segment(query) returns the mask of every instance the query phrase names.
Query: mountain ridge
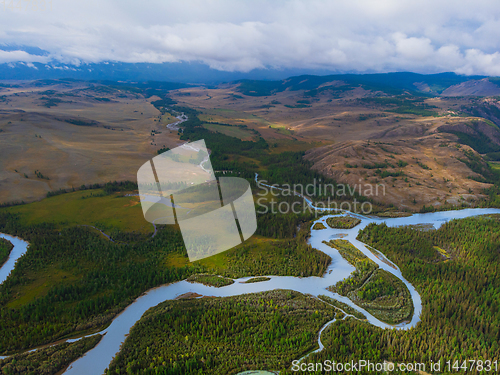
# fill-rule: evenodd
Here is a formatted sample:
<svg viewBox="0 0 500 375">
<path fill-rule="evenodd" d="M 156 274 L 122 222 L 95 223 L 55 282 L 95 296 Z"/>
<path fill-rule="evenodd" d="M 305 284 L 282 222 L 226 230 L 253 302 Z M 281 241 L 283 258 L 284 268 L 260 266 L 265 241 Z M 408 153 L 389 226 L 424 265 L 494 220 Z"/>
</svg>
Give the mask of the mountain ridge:
<svg viewBox="0 0 500 375">
<path fill-rule="evenodd" d="M 250 96 L 267 96 L 273 93 L 289 89 L 294 91 L 303 89 L 307 91 L 315 90 L 322 91 L 332 89 L 331 85 L 322 86 L 333 81 L 343 82 L 344 85 L 334 85 L 340 90 L 346 84 L 355 87 L 361 85 L 370 89 L 399 94 L 405 91 L 434 96 L 443 95 L 455 96 L 468 95 L 482 96 L 500 95 L 499 79 L 495 77 L 459 75 L 451 72 L 428 74 L 409 72 L 367 73 L 358 74 L 350 73 L 337 73 L 325 70 L 301 69 L 255 69 L 247 73 L 220 71 L 198 62 L 192 63 L 132 63 L 112 62 L 92 63 L 76 65 L 53 63 L 44 64 L 36 62 L 32 63 L 0 63 L 0 81 L 21 80 L 72 79 L 90 81 L 121 81 L 131 83 L 150 81 L 170 82 L 197 85 L 218 85 L 224 83 L 236 83 L 240 85 L 239 91 Z"/>
</svg>

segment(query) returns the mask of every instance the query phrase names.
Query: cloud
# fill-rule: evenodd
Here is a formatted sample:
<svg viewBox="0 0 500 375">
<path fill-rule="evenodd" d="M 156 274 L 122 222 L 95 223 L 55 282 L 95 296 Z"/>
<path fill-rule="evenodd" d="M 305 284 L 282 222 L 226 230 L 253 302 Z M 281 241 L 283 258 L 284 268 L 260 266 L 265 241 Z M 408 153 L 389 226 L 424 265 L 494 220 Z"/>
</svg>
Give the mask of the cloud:
<svg viewBox="0 0 500 375">
<path fill-rule="evenodd" d="M 208 1 L 199 0 L 142 2 L 123 0 L 68 2 L 64 0 L 52 0 L 51 10 L 6 10 L 0 14 L 0 35 L 4 43 L 37 47 L 49 52 L 47 56 L 36 56 L 20 51 L 0 51 L 0 62 L 45 62 L 53 60 L 76 65 L 88 62 L 116 61 L 127 62 L 154 62 L 203 61 L 214 69 L 246 72 L 256 68 L 302 68 L 365 72 L 401 71 L 408 70 L 425 73 L 449 71 L 465 74 L 499 75 L 500 27 L 500 8 L 496 0 L 478 0 L 473 3 L 463 0 L 423 0 L 419 1 L 383 0 L 356 0 L 337 2 L 318 0 L 256 0 L 251 2 L 242 0 Z"/>
<path fill-rule="evenodd" d="M 33 62 L 45 63 L 50 59 L 46 56 L 33 55 L 21 50 L 6 51 L 0 49 L 0 63 L 24 62 L 30 67 L 34 67 Z"/>
<path fill-rule="evenodd" d="M 469 75 L 477 72 L 483 72 L 483 74 L 494 76 L 500 76 L 500 53 L 497 52 L 490 54 L 483 53 L 482 51 L 475 49 L 470 49 L 466 51 L 464 61 L 465 59 L 465 64 L 456 70 L 460 73 Z"/>
<path fill-rule="evenodd" d="M 408 37 L 401 33 L 397 33 L 393 35 L 397 53 L 403 57 L 404 59 L 424 61 L 430 58 L 434 51 L 431 40 L 429 38 L 415 37 Z"/>
</svg>

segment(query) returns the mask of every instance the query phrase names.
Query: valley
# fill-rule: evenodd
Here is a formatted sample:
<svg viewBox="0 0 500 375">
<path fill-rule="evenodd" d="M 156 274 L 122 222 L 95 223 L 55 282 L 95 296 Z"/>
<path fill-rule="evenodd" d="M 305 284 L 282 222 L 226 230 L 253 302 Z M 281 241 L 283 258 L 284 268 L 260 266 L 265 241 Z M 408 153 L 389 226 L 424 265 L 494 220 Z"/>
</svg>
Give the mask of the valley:
<svg viewBox="0 0 500 375">
<path fill-rule="evenodd" d="M 27 240 L 28 248 L 4 264 L 5 281 L 0 287 L 0 309 L 3 324 L 0 342 L 1 368 L 14 369 L 16 361 L 26 366 L 26 350 L 38 348 L 34 363 L 71 373 L 147 373 L 146 367 L 167 373 L 231 372 L 265 369 L 290 373 L 291 361 L 332 357 L 332 349 L 346 360 L 356 357 L 400 361 L 404 352 L 416 360 L 439 360 L 440 356 L 406 348 L 416 338 L 424 347 L 452 319 L 474 320 L 466 310 L 454 317 L 430 300 L 438 280 L 448 287 L 437 294 L 439 301 L 448 301 L 447 293 L 471 294 L 474 281 L 482 277 L 473 270 L 473 263 L 484 263 L 495 250 L 500 202 L 500 175 L 496 166 L 500 145 L 496 97 L 456 96 L 468 85 L 434 86 L 432 95 L 406 87 L 388 87 L 375 82 L 294 77 L 281 83 L 237 82 L 211 87 L 149 83 L 130 84 L 56 80 L 42 83 L 21 83 L 0 88 L 1 169 L 0 174 L 0 232 Z M 258 231 L 246 242 L 226 252 L 190 263 L 178 226 L 152 225 L 144 219 L 137 190 L 136 173 L 139 166 L 163 151 L 204 138 L 216 176 L 236 175 L 249 181 L 257 208 Z M 469 352 L 496 359 L 495 332 L 488 323 L 474 321 L 485 328 L 483 352 L 470 347 Z M 356 201 L 368 203 L 372 211 L 333 212 L 322 209 L 326 202 L 351 204 Z M 286 185 L 315 183 L 333 187 L 300 195 L 287 194 Z M 454 289 L 452 270 L 460 270 L 468 287 L 460 292 Z M 348 330 L 379 338 L 361 344 L 348 334 Z M 444 346 L 451 358 L 464 338 L 457 334 L 456 340 Z M 481 242 L 457 233 L 466 226 L 471 233 L 484 233 Z M 273 212 L 272 208 L 296 204 L 300 212 Z M 493 260 L 485 275 L 492 275 L 498 262 Z M 499 298 L 485 285 L 494 306 Z M 485 294 L 470 304 L 483 307 Z M 262 338 L 249 345 L 250 331 Z M 222 362 L 217 359 L 223 352 L 233 360 Z M 476 90 L 492 87 L 483 83 L 475 86 Z M 388 340 L 398 344 L 399 352 L 394 351 Z M 470 259 L 464 249 L 478 254 Z M 68 353 L 67 361 L 54 360 Z"/>
<path fill-rule="evenodd" d="M 363 218 L 357 227 L 349 229 L 330 229 L 311 232 L 312 237 L 309 243 L 330 255 L 333 260 L 332 264 L 320 280 L 316 277 L 303 279 L 271 276 L 263 283 L 240 284 L 247 278 L 238 280 L 226 286 L 220 285 L 216 288 L 199 284 L 190 286 L 185 281 L 153 289 L 144 296 L 138 299 L 130 306 L 105 330 L 99 333 L 106 334 L 102 342 L 81 361 L 75 363 L 68 373 L 97 370 L 97 364 L 102 362 L 102 369 L 106 368 L 109 360 L 105 353 L 113 354 L 113 350 L 117 350 L 127 331 L 134 322 L 146 311 L 149 306 L 154 306 L 165 299 L 172 299 L 176 296 L 184 295 L 188 292 L 196 296 L 225 296 L 232 295 L 236 290 L 238 294 L 285 288 L 289 290 L 291 286 L 298 291 L 307 295 L 313 294 L 328 302 L 333 298 L 340 301 L 361 314 L 360 318 L 380 327 L 392 327 L 375 318 L 370 312 L 359 307 L 357 302 L 353 302 L 348 298 L 342 297 L 335 293 L 328 294 L 326 287 L 336 280 L 340 280 L 351 272 L 352 268 L 344 260 L 344 266 L 338 263 L 344 257 L 351 263 L 348 256 L 334 251 L 328 251 L 329 246 L 320 245 L 320 241 L 325 242 L 324 239 L 334 237 L 337 232 L 344 232 L 350 242 L 354 244 L 363 252 L 363 256 L 368 258 L 389 273 L 402 277 L 398 268 L 386 259 L 382 261 L 374 255 L 375 250 L 366 247 L 358 241 L 354 239 L 358 233 L 363 237 L 366 228 L 372 228 L 372 224 L 407 225 L 414 225 L 425 222 L 439 228 L 443 223 L 451 218 L 462 218 L 472 215 L 482 215 L 494 213 L 500 213 L 500 210 L 465 210 L 446 213 L 434 213 L 409 217 L 403 219 L 371 219 Z M 407 281 L 403 279 L 404 284 L 410 289 L 415 309 L 410 323 L 397 325 L 396 328 L 407 328 L 415 325 L 419 321 L 422 307 L 420 297 L 412 286 Z M 345 308 L 341 305 L 335 304 L 342 314 L 350 314 L 351 310 Z M 131 343 L 136 342 L 133 336 L 125 342 L 125 348 Z M 255 361 L 252 366 L 262 366 L 263 362 Z M 320 311 L 324 311 L 325 307 L 318 307 L 313 316 Z M 326 216 L 318 220 L 325 222 L 331 216 Z M 208 362 L 209 368 L 219 362 Z M 113 374 L 118 372 L 119 367 L 113 368 Z M 142 335 L 144 330 L 140 329 L 137 333 Z M 236 366 L 242 366 L 240 362 L 235 362 Z M 264 366 L 273 366 L 271 362 Z M 189 356 L 182 360 L 187 361 Z M 289 295 L 286 300 L 291 300 Z M 287 330 L 288 334 L 293 331 Z"/>
<path fill-rule="evenodd" d="M 0 375 L 211 375 L 374 374 L 445 375 L 500 373 L 500 3 L 493 1 L 286 1 L 134 2 L 22 1 L 4 1 L 0 29 Z"/>
</svg>

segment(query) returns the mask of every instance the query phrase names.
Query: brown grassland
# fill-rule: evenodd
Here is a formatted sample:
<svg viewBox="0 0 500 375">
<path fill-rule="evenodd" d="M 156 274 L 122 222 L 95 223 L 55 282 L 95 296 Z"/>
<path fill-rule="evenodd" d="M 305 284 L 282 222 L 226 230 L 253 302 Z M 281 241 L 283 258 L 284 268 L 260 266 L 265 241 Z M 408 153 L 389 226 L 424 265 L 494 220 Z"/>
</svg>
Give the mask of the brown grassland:
<svg viewBox="0 0 500 375">
<path fill-rule="evenodd" d="M 459 160 L 468 146 L 457 146 L 457 136 L 438 132 L 439 126 L 469 121 L 473 118 L 453 117 L 453 110 L 468 102 L 468 98 L 428 98 L 424 103 L 434 107 L 439 116 L 426 116 L 396 113 L 359 100 L 374 94 L 361 88 L 350 90 L 337 97 L 322 95 L 308 99 L 305 108 L 292 108 L 305 97 L 303 91 L 284 91 L 271 96 L 247 96 L 240 93 L 235 85 L 227 84 L 215 89 L 195 87 L 172 91 L 169 95 L 181 105 L 200 110 L 200 118 L 208 129 L 246 140 L 255 138 L 255 131 L 271 144 L 270 152 L 306 151 L 306 158 L 314 162 L 314 168 L 342 183 L 359 186 L 384 184 L 375 199 L 405 209 L 416 210 L 424 204 L 438 206 L 449 204 L 473 203 L 483 197 L 482 190 L 490 185 L 470 179 L 478 176 Z M 156 150 L 181 144 L 177 132 L 167 129 L 166 124 L 177 121 L 168 113 L 163 115 L 150 103 L 159 97 L 146 98 L 140 94 L 118 89 L 104 89 L 96 84 L 76 82 L 71 84 L 56 83 L 42 88 L 25 84 L 18 88 L 0 88 L 0 95 L 7 99 L 0 102 L 0 203 L 15 201 L 31 201 L 43 198 L 48 191 L 116 180 L 136 180 L 136 170 L 155 154 Z M 62 101 L 51 107 L 47 98 Z M 364 168 L 384 163 L 386 168 Z"/>
<path fill-rule="evenodd" d="M 237 91 L 237 85 L 217 89 L 195 88 L 175 90 L 171 96 L 181 104 L 195 108 L 202 112 L 202 120 L 237 125 L 245 125 L 250 129 L 255 129 L 266 139 L 278 146 L 272 152 L 307 150 L 306 158 L 314 162 L 314 168 L 340 182 L 359 187 L 365 192 L 365 185 L 370 185 L 374 192 L 365 194 L 380 202 L 411 210 L 420 209 L 424 204 L 438 207 L 444 205 L 473 204 L 484 197 L 483 190 L 491 185 L 470 179 L 479 176 L 458 159 L 464 159 L 464 151 L 471 150 L 469 146 L 459 145 L 456 136 L 438 131 L 439 126 L 465 123 L 477 118 L 471 117 L 455 117 L 455 110 L 470 101 L 467 97 L 425 99 L 425 105 L 434 106 L 438 116 L 425 116 L 390 112 L 374 105 L 366 104 L 359 100 L 374 94 L 360 88 L 348 91 L 341 98 L 333 98 L 326 95 L 313 98 L 306 108 L 288 108 L 304 98 L 303 91 L 285 91 L 269 96 L 245 96 Z M 363 164 L 372 166 L 387 162 L 387 168 L 380 171 L 375 168 L 363 168 Z M 378 184 L 380 188 L 375 197 L 375 188 Z"/>
<path fill-rule="evenodd" d="M 158 97 L 148 98 L 121 90 L 97 91 L 93 88 L 77 83 L 68 87 L 64 85 L 45 86 L 43 91 L 52 90 L 57 94 L 47 95 L 41 94 L 39 88 L 27 91 L 3 88 L 0 92 L 7 99 L 0 102 L 0 202 L 31 201 L 43 198 L 47 192 L 67 188 L 78 187 L 83 184 L 104 183 L 110 181 L 136 180 L 136 172 L 141 165 L 153 156 L 158 149 L 164 146 L 172 148 L 181 143 L 176 132 L 168 131 L 165 124 L 178 121 L 168 114 L 159 121 L 160 112 L 150 103 Z M 45 97 L 56 98 L 63 101 L 47 109 Z M 38 170 L 46 179 L 35 175 Z M 160 132 L 152 136 L 152 130 Z"/>
</svg>

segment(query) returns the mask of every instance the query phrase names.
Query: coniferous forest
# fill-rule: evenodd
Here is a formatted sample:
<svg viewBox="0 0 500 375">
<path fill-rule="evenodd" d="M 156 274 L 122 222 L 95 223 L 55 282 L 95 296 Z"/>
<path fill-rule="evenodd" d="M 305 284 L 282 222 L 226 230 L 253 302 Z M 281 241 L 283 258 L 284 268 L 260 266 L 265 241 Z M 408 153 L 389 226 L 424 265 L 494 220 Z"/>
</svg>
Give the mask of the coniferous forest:
<svg viewBox="0 0 500 375">
<path fill-rule="evenodd" d="M 312 351 L 317 345 L 317 333 L 322 325 L 335 317 L 335 309 L 315 298 L 295 292 L 283 290 L 276 290 L 268 292 L 250 294 L 224 298 L 208 298 L 167 301 L 147 311 L 141 320 L 134 326 L 122 350 L 110 366 L 108 374 L 203 374 L 207 373 L 222 374 L 238 373 L 243 368 L 250 370 L 266 368 L 284 371 L 293 359 L 297 358 L 305 351 Z"/>
<path fill-rule="evenodd" d="M 417 289 L 422 297 L 423 309 L 420 322 L 416 328 L 408 330 L 384 330 L 348 317 L 342 320 L 342 315 L 322 333 L 323 351 L 310 355 L 306 362 L 321 362 L 331 360 L 344 363 L 361 359 L 374 362 L 411 363 L 450 362 L 469 360 L 500 360 L 500 284 L 499 277 L 500 222 L 498 217 L 477 217 L 451 221 L 435 231 L 422 231 L 409 228 L 390 228 L 385 225 L 371 224 L 360 233 L 358 238 L 383 252 L 400 267 L 404 275 Z M 331 306 L 315 300 L 308 319 L 302 320 L 301 315 L 292 312 L 297 299 L 275 297 L 277 292 L 216 299 L 204 299 L 166 302 L 151 310 L 135 326 L 122 351 L 110 367 L 108 374 L 136 373 L 145 374 L 184 374 L 229 373 L 234 368 L 278 370 L 285 374 L 297 373 L 291 370 L 292 362 L 314 349 L 317 330 L 311 337 L 301 330 L 303 336 L 296 333 L 295 322 L 300 321 L 308 329 L 312 328 Z M 268 298 L 272 295 L 275 306 L 274 311 Z M 444 257 L 437 248 L 444 249 L 448 256 Z M 379 373 L 376 371 L 361 371 L 358 373 Z M 295 296 L 295 292 L 280 292 Z M 278 326 L 272 325 L 273 318 Z M 327 373 L 321 371 L 309 373 Z"/>
<path fill-rule="evenodd" d="M 463 363 L 464 360 L 500 361 L 500 281 L 499 276 L 500 222 L 497 217 L 478 217 L 451 221 L 435 231 L 421 231 L 405 228 L 390 228 L 384 225 L 371 224 L 360 233 L 358 238 L 383 252 L 400 267 L 404 275 L 418 290 L 422 298 L 423 309 L 420 322 L 416 328 L 408 331 L 384 330 L 351 319 L 335 323 L 322 334 L 326 350 L 311 356 L 311 361 L 320 361 L 333 358 L 337 361 L 344 362 L 361 358 L 375 362 L 379 361 L 431 363 L 439 361 L 443 364 L 447 361 Z M 437 251 L 436 246 L 445 250 L 451 256 L 448 260 Z"/>
</svg>

